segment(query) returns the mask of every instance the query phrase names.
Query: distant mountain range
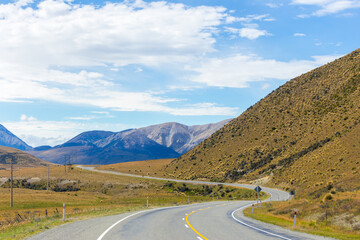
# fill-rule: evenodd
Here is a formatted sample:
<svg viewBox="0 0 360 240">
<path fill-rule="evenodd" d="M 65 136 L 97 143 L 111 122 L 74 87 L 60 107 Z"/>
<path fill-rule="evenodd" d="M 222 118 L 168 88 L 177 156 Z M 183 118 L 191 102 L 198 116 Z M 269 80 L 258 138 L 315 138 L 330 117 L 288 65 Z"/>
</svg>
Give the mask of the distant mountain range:
<svg viewBox="0 0 360 240">
<path fill-rule="evenodd" d="M 27 147 L 22 149 L 27 151 L 31 154 L 41 159 L 55 163 L 64 164 L 66 155 L 72 163 L 85 164 L 105 164 L 152 159 L 171 158 L 177 157 L 194 147 L 206 138 L 229 122 L 231 120 L 226 120 L 213 124 L 190 126 L 172 122 L 136 129 L 131 129 L 119 132 L 99 131 L 91 131 L 82 133 L 65 143 L 54 147 L 48 146 L 43 146 L 32 148 L 24 143 Z"/>
<path fill-rule="evenodd" d="M 23 141 L 8 130 L 2 125 L 0 123 L 0 146 L 3 146 L 15 148 L 21 150 L 31 150 L 32 148 Z"/>
</svg>

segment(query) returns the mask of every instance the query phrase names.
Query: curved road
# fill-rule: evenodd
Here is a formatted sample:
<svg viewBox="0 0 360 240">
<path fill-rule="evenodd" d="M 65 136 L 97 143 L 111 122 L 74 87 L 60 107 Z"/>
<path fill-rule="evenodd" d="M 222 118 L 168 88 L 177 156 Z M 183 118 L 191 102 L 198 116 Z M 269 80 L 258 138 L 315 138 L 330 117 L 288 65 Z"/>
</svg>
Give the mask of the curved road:
<svg viewBox="0 0 360 240">
<path fill-rule="evenodd" d="M 182 240 L 186 239 L 195 240 L 205 240 L 210 239 L 214 240 L 241 239 L 251 240 L 272 239 L 298 240 L 303 239 L 327 239 L 325 238 L 306 234 L 287 230 L 276 226 L 260 222 L 244 217 L 241 210 L 254 202 L 252 201 L 217 201 L 212 202 L 146 210 L 142 211 L 98 218 L 74 222 L 52 229 L 46 231 L 29 238 L 29 240 L 51 239 L 56 240 L 74 239 L 89 240 L 108 240 L 113 239 L 140 240 Z M 270 201 L 285 200 L 288 198 L 288 193 L 279 190 L 267 188 L 262 189 L 271 195 Z M 145 178 L 192 183 L 211 184 L 220 184 L 211 182 L 188 181 L 169 179 L 164 179 L 146 176 Z M 79 166 L 83 169 L 107 173 L 137 177 L 139 176 L 108 171 L 96 170 L 91 167 L 87 167 Z M 254 185 L 234 184 L 223 184 L 232 186 L 245 187 L 253 189 Z"/>
</svg>

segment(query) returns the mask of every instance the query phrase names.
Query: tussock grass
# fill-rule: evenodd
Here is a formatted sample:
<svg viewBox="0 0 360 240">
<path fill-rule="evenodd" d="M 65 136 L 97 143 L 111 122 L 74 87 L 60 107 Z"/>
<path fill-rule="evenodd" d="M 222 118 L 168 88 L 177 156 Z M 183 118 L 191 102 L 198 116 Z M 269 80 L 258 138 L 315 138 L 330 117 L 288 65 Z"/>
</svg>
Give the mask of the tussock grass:
<svg viewBox="0 0 360 240">
<path fill-rule="evenodd" d="M 244 215 L 262 221 L 273 224 L 293 230 L 339 239 L 360 239 L 360 222 L 356 215 L 360 209 L 360 192 L 356 192 L 352 199 L 348 198 L 348 193 L 340 194 L 332 199 L 325 201 L 309 201 L 304 199 L 281 202 L 265 203 L 261 208 L 254 208 L 254 214 L 250 208 L 245 209 Z M 294 214 L 294 209 L 298 210 L 296 222 L 296 227 L 293 226 Z"/>
</svg>

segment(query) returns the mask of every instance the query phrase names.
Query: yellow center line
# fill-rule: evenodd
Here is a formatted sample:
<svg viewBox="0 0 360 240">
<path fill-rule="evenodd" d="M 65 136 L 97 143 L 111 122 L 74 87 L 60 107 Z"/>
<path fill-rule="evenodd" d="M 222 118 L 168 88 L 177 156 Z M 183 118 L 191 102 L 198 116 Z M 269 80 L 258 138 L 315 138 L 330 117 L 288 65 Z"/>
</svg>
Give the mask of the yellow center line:
<svg viewBox="0 0 360 240">
<path fill-rule="evenodd" d="M 199 210 L 204 210 L 211 209 L 213 207 L 209 207 L 205 208 Z"/>
<path fill-rule="evenodd" d="M 188 217 L 192 214 L 196 212 L 197 211 L 194 211 L 190 213 L 186 216 L 186 221 L 189 227 L 197 234 L 202 238 L 204 239 L 202 240 L 208 240 L 208 239 L 198 232 L 190 223 L 188 219 Z"/>
</svg>

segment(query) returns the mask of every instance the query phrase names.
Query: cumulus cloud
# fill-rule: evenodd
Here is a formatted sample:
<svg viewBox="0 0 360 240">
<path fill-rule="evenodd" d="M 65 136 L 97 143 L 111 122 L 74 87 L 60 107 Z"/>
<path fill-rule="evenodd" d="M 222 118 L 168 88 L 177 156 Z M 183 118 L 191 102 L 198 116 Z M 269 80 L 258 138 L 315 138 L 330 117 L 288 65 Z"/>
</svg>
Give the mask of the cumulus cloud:
<svg viewBox="0 0 360 240">
<path fill-rule="evenodd" d="M 284 62 L 271 59 L 266 59 L 253 55 L 242 55 L 238 54 L 234 56 L 224 58 L 210 59 L 200 65 L 202 66 L 192 69 L 199 74 L 193 76 L 192 81 L 215 87 L 221 87 L 244 88 L 249 87 L 249 83 L 270 80 L 288 80 L 314 68 L 329 62 L 339 57 L 340 56 L 316 56 L 312 57 L 312 60 L 296 60 L 288 62 Z"/>
<path fill-rule="evenodd" d="M 223 23 L 228 15 L 223 7 L 188 7 L 182 4 L 177 4 L 162 2 L 125 1 L 121 3 L 107 3 L 103 6 L 99 7 L 92 5 L 78 5 L 60 0 L 44 0 L 34 9 L 26 5 L 26 1 L 18 6 L 19 2 L 0 5 L 0 31 L 5 38 L 0 38 L 0 46 L 4 55 L 11 59 L 30 61 L 34 64 L 47 66 L 49 62 L 54 65 L 87 65 L 100 65 L 106 63 L 112 63 L 117 65 L 138 64 L 152 65 L 172 61 L 185 61 L 194 54 L 200 54 L 213 50 L 215 28 Z"/>
<path fill-rule="evenodd" d="M 254 39 L 256 39 L 261 36 L 271 35 L 265 30 L 261 30 L 253 28 L 240 28 L 238 32 L 241 37 L 244 37 L 252 40 Z"/>
<path fill-rule="evenodd" d="M 267 13 L 262 15 L 247 15 L 246 17 L 242 17 L 236 18 L 236 21 L 241 22 L 241 24 L 245 27 L 241 28 L 225 27 L 226 31 L 232 34 L 232 37 L 238 36 L 252 40 L 256 39 L 262 36 L 268 36 L 272 35 L 265 30 L 258 29 L 259 25 L 253 22 L 256 21 L 264 21 L 268 22 L 275 21 L 275 19 L 273 18 L 269 18 Z"/>
<path fill-rule="evenodd" d="M 360 8 L 360 1 L 358 0 L 292 0 L 292 4 L 303 5 L 315 5 L 319 7 L 320 9 L 312 13 L 311 15 L 316 16 L 323 16 L 331 14 L 335 14 L 343 11 L 351 9 Z M 308 17 L 309 15 L 304 14 L 298 16 L 302 17 Z"/>
<path fill-rule="evenodd" d="M 240 37 L 247 38 L 251 40 L 253 40 L 258 38 L 261 36 L 272 35 L 265 30 L 261 30 L 254 28 L 247 27 L 238 29 L 236 28 L 226 27 L 227 31 L 233 34 L 239 35 Z"/>
<path fill-rule="evenodd" d="M 170 108 L 166 104 L 181 100 L 164 98 L 159 94 L 148 92 L 140 92 L 125 90 L 120 82 L 92 69 L 104 68 L 113 71 L 118 71 L 120 67 L 134 64 L 153 67 L 174 64 L 183 64 L 194 60 L 198 57 L 214 51 L 215 35 L 223 24 L 227 23 L 231 17 L 224 7 L 209 7 L 205 6 L 191 7 L 181 4 L 163 2 L 127 1 L 119 3 L 106 3 L 100 6 L 88 4 L 77 5 L 73 1 L 55 0 L 46 0 L 34 3 L 29 0 L 20 0 L 13 3 L 0 4 L 0 31 L 3 37 L 0 38 L 0 101 L 11 102 L 44 100 L 69 104 L 82 104 L 120 111 L 157 111 L 175 114 L 183 109 Z M 212 109 L 210 113 L 219 114 L 220 106 Z M 138 66 L 137 71 L 141 72 L 142 68 Z M 224 108 L 224 114 L 229 110 Z M 30 3 L 36 6 L 31 8 Z"/>
<path fill-rule="evenodd" d="M 23 113 L 20 117 L 20 120 L 23 121 L 36 121 L 37 119 L 36 118 L 32 116 L 28 116 L 24 114 Z"/>
</svg>

